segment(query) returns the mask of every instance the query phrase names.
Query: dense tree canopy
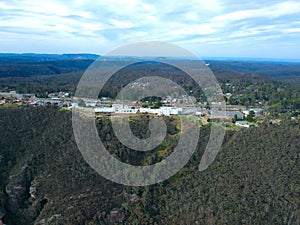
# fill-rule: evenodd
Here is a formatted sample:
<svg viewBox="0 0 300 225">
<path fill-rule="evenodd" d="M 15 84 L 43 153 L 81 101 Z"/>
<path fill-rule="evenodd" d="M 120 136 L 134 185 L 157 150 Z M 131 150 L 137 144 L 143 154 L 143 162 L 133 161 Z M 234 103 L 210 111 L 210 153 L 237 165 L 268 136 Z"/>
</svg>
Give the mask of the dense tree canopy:
<svg viewBox="0 0 300 225">
<path fill-rule="evenodd" d="M 13 109 L 0 108 L 0 139 L 1 147 L 0 152 L 1 200 L 7 212 L 4 221 L 8 224 L 38 224 L 43 222 L 47 224 L 206 224 L 299 224 L 300 219 L 299 208 L 299 189 L 300 185 L 299 170 L 299 124 L 271 125 L 263 124 L 259 127 L 227 132 L 221 151 L 212 165 L 203 172 L 198 172 L 198 165 L 209 137 L 209 126 L 202 127 L 197 151 L 186 167 L 170 179 L 155 185 L 144 187 L 130 187 L 118 185 L 103 178 L 93 171 L 84 160 L 76 146 L 71 127 L 71 113 L 51 107 L 33 108 L 22 107 Z M 139 154 L 123 147 L 113 134 L 109 120 L 104 117 L 97 120 L 99 135 L 111 153 L 123 160 L 135 164 L 143 164 L 159 161 L 173 150 L 166 148 L 176 145 L 178 131 L 176 119 L 166 118 L 169 133 L 165 143 L 155 151 L 144 154 Z M 138 116 L 131 119 L 132 129 L 141 137 L 147 137 L 147 119 Z M 17 186 L 25 187 L 23 192 L 13 188 Z M 14 198 L 18 192 L 21 198 Z"/>
</svg>

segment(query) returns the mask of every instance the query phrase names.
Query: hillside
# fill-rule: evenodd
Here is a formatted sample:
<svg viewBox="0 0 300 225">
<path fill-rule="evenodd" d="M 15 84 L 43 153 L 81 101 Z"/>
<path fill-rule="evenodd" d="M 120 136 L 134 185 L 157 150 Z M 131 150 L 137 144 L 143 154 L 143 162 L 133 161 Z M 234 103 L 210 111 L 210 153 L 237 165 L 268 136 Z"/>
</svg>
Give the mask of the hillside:
<svg viewBox="0 0 300 225">
<path fill-rule="evenodd" d="M 89 60 L 55 60 L 57 61 L 33 63 L 16 64 L 10 72 L 4 70 L 7 67 L 2 67 L 3 74 L 7 74 L 2 78 L 0 78 L 0 91 L 7 92 L 14 90 L 20 93 L 32 93 L 39 97 L 45 98 L 50 93 L 63 91 L 71 93 L 73 97 L 77 86 L 85 69 L 93 62 Z M 300 86 L 295 84 L 291 85 L 286 83 L 275 81 L 269 78 L 255 74 L 246 72 L 236 72 L 232 70 L 215 70 L 214 73 L 221 87 L 224 94 L 229 93 L 231 97 L 227 99 L 228 103 L 234 105 L 255 106 L 271 108 L 273 112 L 297 111 L 300 107 Z M 177 83 L 183 87 L 188 94 L 191 90 L 195 98 L 202 102 L 207 100 L 203 90 L 189 77 L 182 71 L 174 67 L 158 63 L 149 62 L 134 64 L 122 69 L 113 75 L 99 95 L 99 97 L 104 96 L 115 98 L 118 92 L 125 86 L 136 79 L 147 76 L 160 76 L 171 80 Z M 16 75 L 19 77 L 9 76 L 9 73 L 18 70 L 20 70 L 24 76 Z"/>
<path fill-rule="evenodd" d="M 287 224 L 300 224 L 300 208 L 299 146 L 300 126 L 287 123 L 280 125 L 272 125 L 262 124 L 259 128 L 242 129 L 227 132 L 221 151 L 212 165 L 202 173 L 198 171 L 198 165 L 209 136 L 209 127 L 201 127 L 198 149 L 188 165 L 177 174 L 168 180 L 152 186 L 136 188 L 118 185 L 103 178 L 93 171 L 84 160 L 75 144 L 71 126 L 71 113 L 54 107 L 34 108 L 30 107 L 0 108 L 0 176 L 1 198 L 0 213 L 6 211 L 4 222 L 11 225 L 18 224 L 124 224 Z M 129 152 L 119 143 L 113 134 L 109 121 L 105 118 L 100 118 L 97 123 L 100 137 L 116 157 L 132 160 L 134 164 L 160 160 L 155 151 L 150 154 L 140 154 Z M 141 130 L 147 126 L 147 118 L 137 118 L 131 124 L 136 133 L 143 136 Z M 176 143 L 178 131 L 174 120 L 166 119 L 169 127 L 168 139 Z"/>
<path fill-rule="evenodd" d="M 56 54 L 8 54 L 0 53 L 0 78 L 13 77 L 31 77 L 45 75 L 49 75 L 62 74 L 70 72 L 74 72 L 79 70 L 83 71 L 87 69 L 90 64 L 95 60 L 99 58 L 99 55 L 91 54 L 64 54 L 60 55 Z M 292 62 L 284 61 L 268 61 L 266 60 L 256 61 L 237 59 L 205 59 L 205 61 L 214 72 L 221 71 L 231 71 L 251 74 L 255 74 L 275 80 L 295 84 L 300 84 L 300 65 L 299 61 Z"/>
<path fill-rule="evenodd" d="M 222 60 L 204 60 L 210 64 L 210 68 L 214 71 L 221 70 L 233 71 L 237 72 L 250 73 L 270 78 L 271 79 L 288 83 L 293 84 L 300 84 L 300 65 L 299 61 L 295 62 L 267 61 L 256 61 Z"/>
</svg>

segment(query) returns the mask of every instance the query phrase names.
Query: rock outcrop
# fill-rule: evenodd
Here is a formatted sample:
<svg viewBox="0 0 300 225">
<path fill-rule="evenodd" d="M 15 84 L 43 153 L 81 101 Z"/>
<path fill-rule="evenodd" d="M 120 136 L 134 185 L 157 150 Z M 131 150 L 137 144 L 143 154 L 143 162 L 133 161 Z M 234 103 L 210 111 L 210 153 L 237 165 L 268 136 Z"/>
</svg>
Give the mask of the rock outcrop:
<svg viewBox="0 0 300 225">
<path fill-rule="evenodd" d="M 48 201 L 48 198 L 40 197 L 38 189 L 39 183 L 31 177 L 30 169 L 28 165 L 26 164 L 17 172 L 10 176 L 8 184 L 6 187 L 7 201 L 5 205 L 7 212 L 10 216 L 18 215 L 20 218 L 20 220 L 27 224 L 34 222 L 41 212 L 43 208 Z M 0 205 L 0 219 L 2 218 L 1 215 L 5 216 L 5 210 L 1 208 L 1 203 Z"/>
<path fill-rule="evenodd" d="M 6 211 L 2 205 L 0 201 L 0 220 L 5 216 L 6 212 Z"/>
<path fill-rule="evenodd" d="M 7 205 L 7 209 L 12 213 L 16 213 L 21 206 L 28 197 L 29 193 L 30 179 L 30 174 L 29 167 L 27 164 L 22 167 L 20 171 L 15 174 L 10 176 L 9 179 L 8 185 L 6 187 L 6 191 L 8 198 Z"/>
</svg>

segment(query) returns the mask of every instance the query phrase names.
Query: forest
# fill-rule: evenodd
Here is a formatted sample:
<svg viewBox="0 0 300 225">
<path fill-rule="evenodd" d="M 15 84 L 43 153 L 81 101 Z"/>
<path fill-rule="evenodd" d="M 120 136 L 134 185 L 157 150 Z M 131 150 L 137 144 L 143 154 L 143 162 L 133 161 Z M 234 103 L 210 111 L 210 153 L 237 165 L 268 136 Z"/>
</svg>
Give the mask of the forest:
<svg viewBox="0 0 300 225">
<path fill-rule="evenodd" d="M 299 63 L 267 62 L 221 61 L 209 60 L 210 66 L 220 84 L 228 104 L 263 108 L 266 114 L 256 127 L 227 129 L 221 149 L 213 163 L 205 171 L 199 172 L 198 167 L 210 136 L 212 124 L 201 125 L 196 151 L 185 167 L 169 179 L 159 183 L 143 187 L 124 186 L 105 179 L 93 170 L 84 159 L 76 144 L 72 128 L 72 111 L 52 105 L 40 107 L 14 104 L 0 107 L 0 222 L 9 225 L 59 224 L 64 225 L 125 224 L 131 225 L 150 224 L 250 224 L 300 224 L 300 161 L 300 122 L 299 118 L 300 100 L 300 86 L 296 84 L 299 77 Z M 63 91 L 67 91 L 74 95 L 78 83 L 84 72 L 98 56 L 94 55 L 70 55 L 0 54 L 0 91 L 4 92 L 33 93 L 38 97 L 47 97 L 48 93 Z M 122 161 L 135 165 L 148 165 L 161 161 L 171 154 L 178 142 L 181 130 L 178 116 L 162 117 L 168 128 L 165 140 L 156 148 L 147 152 L 134 151 L 125 146 L 117 139 L 108 116 L 99 116 L 95 121 L 99 137 L 112 155 Z M 206 97 L 201 89 L 178 69 L 150 62 L 130 66 L 115 73 L 99 95 L 114 98 L 120 89 L 130 82 L 140 77 L 158 75 L 172 80 L 180 85 L 199 101 L 205 101 Z M 130 117 L 130 127 L 134 135 L 142 139 L 149 137 L 150 133 L 149 127 L 150 115 L 138 114 Z"/>
<path fill-rule="evenodd" d="M 1 145 L 0 156 L 0 175 L 1 199 L 0 212 L 6 212 L 2 222 L 9 224 L 120 224 L 299 224 L 300 220 L 299 204 L 300 182 L 299 144 L 300 129 L 299 125 L 288 122 L 280 125 L 265 123 L 257 127 L 227 131 L 221 150 L 213 164 L 203 172 L 198 172 L 198 165 L 209 137 L 211 127 L 205 126 L 201 128 L 197 150 L 186 166 L 170 179 L 154 185 L 142 187 L 123 186 L 105 179 L 96 173 L 85 161 L 77 148 L 72 131 L 71 112 L 51 106 L 47 107 L 20 107 L 0 109 L 0 141 Z M 169 128 L 166 140 L 155 150 L 145 154 L 138 153 L 123 146 L 114 135 L 109 118 L 103 117 L 96 120 L 99 136 L 111 153 L 116 157 L 133 164 L 142 165 L 157 162 L 170 153 L 178 138 L 178 130 L 176 118 L 164 118 Z M 149 134 L 147 130 L 149 116 L 136 116 L 130 123 L 132 129 L 138 137 L 145 138 Z"/>
</svg>

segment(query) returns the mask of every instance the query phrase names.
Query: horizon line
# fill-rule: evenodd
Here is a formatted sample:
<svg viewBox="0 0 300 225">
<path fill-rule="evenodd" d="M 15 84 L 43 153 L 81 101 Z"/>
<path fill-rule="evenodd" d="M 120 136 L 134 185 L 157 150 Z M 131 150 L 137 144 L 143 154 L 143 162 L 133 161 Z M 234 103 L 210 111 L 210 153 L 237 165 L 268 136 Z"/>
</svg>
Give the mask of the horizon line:
<svg viewBox="0 0 300 225">
<path fill-rule="evenodd" d="M 262 62 L 264 61 L 277 62 L 300 62 L 300 58 L 289 58 L 269 57 L 261 57 L 241 56 L 199 56 L 200 59 L 207 60 L 212 60 L 221 61 L 232 60 L 253 61 L 258 61 Z M 92 55 L 100 57 L 102 56 L 102 54 L 96 53 L 81 52 L 75 53 L 45 53 L 25 52 L 20 52 L 22 53 L 16 52 L 0 52 L 0 56 L 7 55 L 17 55 L 21 56 L 23 55 L 28 56 L 33 55 L 37 56 L 42 55 L 56 56 L 55 55 L 59 56 L 68 55 Z M 122 57 L 136 57 L 140 58 L 144 56 L 132 56 L 128 55 L 130 56 L 121 56 Z M 159 56 L 153 56 L 154 57 L 161 57 Z M 115 56 L 115 57 L 119 57 L 119 56 Z M 151 56 L 149 56 L 149 57 L 153 57 Z"/>
</svg>

